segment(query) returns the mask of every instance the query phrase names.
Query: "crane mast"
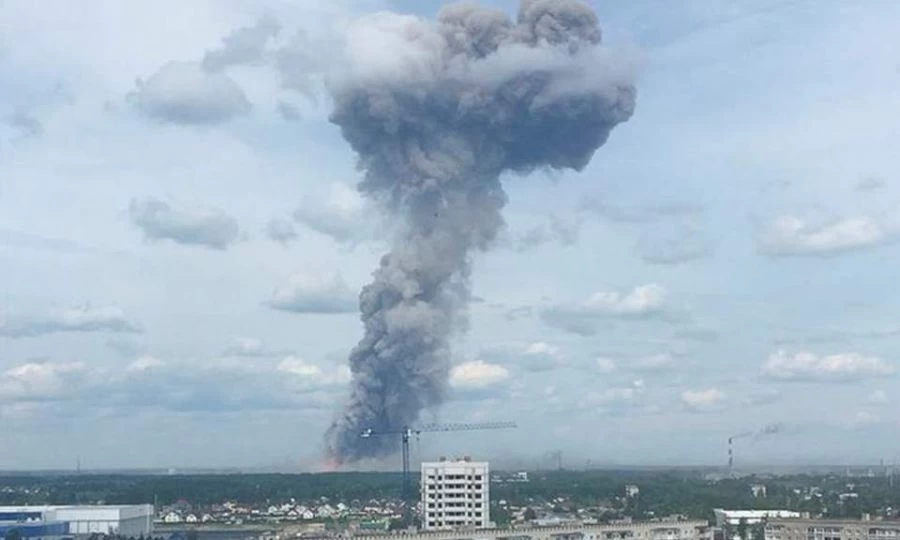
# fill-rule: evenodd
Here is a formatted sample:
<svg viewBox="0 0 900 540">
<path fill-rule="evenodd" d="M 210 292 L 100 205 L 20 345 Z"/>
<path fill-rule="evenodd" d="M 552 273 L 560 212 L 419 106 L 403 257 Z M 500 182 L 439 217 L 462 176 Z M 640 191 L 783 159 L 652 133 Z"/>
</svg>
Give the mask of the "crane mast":
<svg viewBox="0 0 900 540">
<path fill-rule="evenodd" d="M 360 433 L 360 437 L 365 438 L 380 436 L 400 435 L 402 459 L 402 501 L 407 502 L 410 496 L 410 456 L 409 441 L 414 434 L 417 438 L 421 433 L 432 433 L 504 429 L 517 428 L 516 422 L 503 422 L 459 423 L 449 423 L 445 424 L 433 423 L 414 427 L 410 426 L 405 426 L 399 429 L 378 430 L 374 428 L 367 428 Z"/>
</svg>

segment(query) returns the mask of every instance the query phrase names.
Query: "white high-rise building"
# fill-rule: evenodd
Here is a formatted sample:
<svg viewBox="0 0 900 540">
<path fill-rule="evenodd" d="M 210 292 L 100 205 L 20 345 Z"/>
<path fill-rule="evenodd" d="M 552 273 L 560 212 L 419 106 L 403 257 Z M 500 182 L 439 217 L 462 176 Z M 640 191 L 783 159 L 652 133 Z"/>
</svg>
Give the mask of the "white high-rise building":
<svg viewBox="0 0 900 540">
<path fill-rule="evenodd" d="M 422 526 L 424 530 L 434 530 L 464 528 L 486 528 L 490 526 L 489 500 L 489 467 L 487 462 L 473 462 L 468 457 L 460 460 L 450 460 L 442 459 L 437 462 L 423 462 L 421 466 L 421 482 Z"/>
</svg>

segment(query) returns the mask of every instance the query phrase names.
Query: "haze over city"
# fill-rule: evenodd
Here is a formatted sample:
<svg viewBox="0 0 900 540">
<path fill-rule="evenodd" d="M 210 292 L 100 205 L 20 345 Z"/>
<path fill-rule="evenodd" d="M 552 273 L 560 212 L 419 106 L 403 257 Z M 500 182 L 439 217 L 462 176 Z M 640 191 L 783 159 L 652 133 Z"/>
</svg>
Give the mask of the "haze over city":
<svg viewBox="0 0 900 540">
<path fill-rule="evenodd" d="M 544 170 L 500 176 L 508 201 L 492 248 L 472 251 L 467 330 L 452 335 L 447 399 L 422 413 L 420 422 L 515 420 L 519 429 L 486 433 L 424 434 L 414 450 L 424 457 L 467 453 L 527 468 L 560 450 L 572 464 L 724 465 L 730 436 L 739 460 L 754 464 L 869 463 L 893 459 L 900 439 L 895 415 L 900 327 L 892 269 L 897 262 L 900 118 L 900 4 L 891 1 L 787 0 L 592 1 L 602 32 L 603 71 L 589 81 L 604 88 L 637 88 L 633 115 L 625 98 L 610 99 L 626 111 L 605 119 L 614 128 L 583 170 Z M 358 295 L 397 236 L 397 219 L 355 189 L 365 175 L 335 120 L 335 88 L 348 58 L 376 67 L 392 66 L 399 52 L 364 23 L 383 10 L 433 21 L 443 2 L 403 0 L 163 2 L 0 3 L 0 425 L 7 436 L 0 448 L 0 469 L 91 468 L 269 467 L 320 470 L 326 451 L 323 436 L 347 402 L 352 380 L 347 358 L 363 336 Z M 519 1 L 482 1 L 515 19 Z M 353 466 L 397 468 L 390 457 Z"/>
</svg>

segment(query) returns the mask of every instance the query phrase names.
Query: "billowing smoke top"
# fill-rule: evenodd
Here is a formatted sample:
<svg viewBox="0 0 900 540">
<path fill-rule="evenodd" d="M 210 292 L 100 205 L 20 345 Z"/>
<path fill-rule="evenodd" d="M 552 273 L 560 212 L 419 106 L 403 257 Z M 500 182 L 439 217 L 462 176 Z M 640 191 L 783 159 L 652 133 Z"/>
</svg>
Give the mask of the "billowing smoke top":
<svg viewBox="0 0 900 540">
<path fill-rule="evenodd" d="M 422 410 L 439 405 L 446 395 L 451 360 L 449 344 L 454 332 L 464 328 L 469 291 L 469 262 L 472 251 L 487 249 L 504 225 L 500 211 L 507 201 L 498 177 L 506 170 L 524 174 L 538 168 L 583 169 L 614 127 L 632 116 L 635 97 L 628 64 L 600 46 L 600 31 L 595 13 L 578 0 L 523 0 L 515 23 L 502 12 L 465 3 L 444 7 L 436 22 L 382 12 L 356 22 L 348 32 L 346 69 L 329 84 L 335 107 L 331 118 L 359 156 L 359 166 L 366 174 L 358 188 L 400 219 L 405 227 L 390 253 L 384 256 L 373 280 L 359 295 L 365 335 L 349 357 L 353 379 L 350 399 L 327 433 L 326 440 L 331 460 L 346 462 L 389 454 L 397 449 L 397 437 L 361 439 L 363 429 L 394 430 L 414 423 Z"/>
</svg>

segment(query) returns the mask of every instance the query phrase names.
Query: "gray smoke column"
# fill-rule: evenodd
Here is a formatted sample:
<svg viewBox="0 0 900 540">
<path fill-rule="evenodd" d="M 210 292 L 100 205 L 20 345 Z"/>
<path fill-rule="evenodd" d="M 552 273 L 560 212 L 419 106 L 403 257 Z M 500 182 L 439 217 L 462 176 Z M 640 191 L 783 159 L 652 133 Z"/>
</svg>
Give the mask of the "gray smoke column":
<svg viewBox="0 0 900 540">
<path fill-rule="evenodd" d="M 335 105 L 331 118 L 358 156 L 360 169 L 366 173 L 358 189 L 402 222 L 402 231 L 359 296 L 365 335 L 350 355 L 351 397 L 325 435 L 330 459 L 338 464 L 387 455 L 397 449 L 398 437 L 359 438 L 362 429 L 395 430 L 415 422 L 422 410 L 439 405 L 445 398 L 451 364 L 450 342 L 455 332 L 465 329 L 472 253 L 489 248 L 504 225 L 501 212 L 507 200 L 499 178 L 505 172 L 524 174 L 540 168 L 583 170 L 616 125 L 631 118 L 636 100 L 629 62 L 602 46 L 597 16 L 585 3 L 575 0 L 524 0 L 514 22 L 502 12 L 467 3 L 445 6 L 435 22 L 383 12 L 357 21 L 347 30 L 346 65 L 328 84 Z"/>
</svg>

